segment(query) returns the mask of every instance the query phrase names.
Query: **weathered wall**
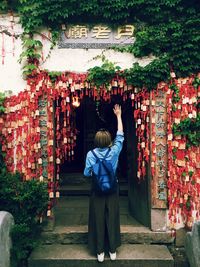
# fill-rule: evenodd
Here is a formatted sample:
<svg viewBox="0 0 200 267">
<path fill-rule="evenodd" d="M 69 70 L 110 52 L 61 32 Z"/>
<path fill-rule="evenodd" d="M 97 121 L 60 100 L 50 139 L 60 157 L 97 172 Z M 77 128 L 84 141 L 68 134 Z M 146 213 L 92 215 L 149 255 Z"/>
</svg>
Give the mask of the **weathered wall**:
<svg viewBox="0 0 200 267">
<path fill-rule="evenodd" d="M 0 53 L 1 57 L 0 68 L 0 91 L 12 90 L 14 94 L 24 90 L 26 84 L 22 77 L 22 71 L 21 69 L 22 65 L 18 62 L 21 51 L 22 53 L 22 48 L 20 36 L 23 31 L 19 22 L 19 18 L 15 16 L 6 16 L 0 15 Z M 51 53 L 50 57 L 46 59 L 47 55 L 48 55 L 51 43 L 48 39 L 50 36 L 48 31 L 44 31 L 43 33 L 47 38 L 40 36 L 36 37 L 41 40 L 43 44 L 42 59 L 40 66 L 41 69 L 47 69 L 51 71 L 62 71 L 85 72 L 90 68 L 99 65 L 102 63 L 100 59 L 93 59 L 104 51 L 101 49 L 60 49 L 56 46 Z M 117 52 L 110 50 L 103 53 L 110 61 L 114 62 L 123 69 L 131 67 L 134 62 L 138 62 L 142 65 L 148 64 L 151 60 L 151 58 L 144 58 L 140 60 L 135 58 L 130 54 Z"/>
</svg>

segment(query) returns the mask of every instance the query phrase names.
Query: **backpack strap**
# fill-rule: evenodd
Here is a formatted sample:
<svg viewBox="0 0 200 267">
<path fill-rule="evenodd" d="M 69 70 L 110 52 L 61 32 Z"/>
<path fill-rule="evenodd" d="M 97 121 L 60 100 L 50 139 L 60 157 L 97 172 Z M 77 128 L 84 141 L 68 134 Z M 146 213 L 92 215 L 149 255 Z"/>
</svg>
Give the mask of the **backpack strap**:
<svg viewBox="0 0 200 267">
<path fill-rule="evenodd" d="M 103 159 L 105 159 L 108 155 L 110 151 L 110 147 L 109 146 L 108 150 L 105 155 Z"/>
<path fill-rule="evenodd" d="M 107 157 L 110 151 L 110 148 L 108 148 L 108 150 L 103 158 L 103 160 Z M 99 160 L 99 158 L 95 152 L 93 151 L 95 150 L 91 150 L 91 151 L 97 160 L 98 158 Z"/>
<path fill-rule="evenodd" d="M 91 150 L 92 154 L 96 157 L 94 158 L 98 158 L 95 152 L 93 151 L 95 150 Z"/>
</svg>

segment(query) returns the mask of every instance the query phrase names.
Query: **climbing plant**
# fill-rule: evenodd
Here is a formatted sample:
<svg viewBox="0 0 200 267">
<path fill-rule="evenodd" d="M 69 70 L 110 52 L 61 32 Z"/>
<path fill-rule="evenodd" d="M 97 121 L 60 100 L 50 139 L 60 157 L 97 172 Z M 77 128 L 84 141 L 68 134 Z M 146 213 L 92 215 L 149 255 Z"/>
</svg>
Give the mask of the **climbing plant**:
<svg viewBox="0 0 200 267">
<path fill-rule="evenodd" d="M 197 88 L 199 87 L 200 83 L 200 79 L 196 76 L 193 81 L 193 85 L 196 91 L 196 96 L 194 97 L 197 97 L 195 104 L 192 104 L 196 107 L 197 111 L 197 115 L 194 119 L 194 117 L 188 117 L 182 120 L 179 121 L 181 122 L 175 123 L 173 125 L 173 132 L 175 136 L 180 136 L 180 135 L 185 137 L 187 141 L 187 148 L 191 146 L 198 146 L 200 143 L 200 124 L 199 103 L 199 98 L 197 94 Z M 183 96 L 180 92 L 180 90 L 177 85 L 178 84 L 173 83 L 169 87 L 173 90 L 172 101 L 172 108 L 173 112 L 177 112 L 177 106 L 176 104 L 180 102 L 181 98 Z"/>
<path fill-rule="evenodd" d="M 199 15 L 200 7 L 198 0 L 184 1 L 186 0 L 134 0 L 112 0 L 114 1 L 104 0 L 76 1 L 72 0 L 66 1 L 60 0 L 56 1 L 30 0 L 18 0 L 14 1 L 10 0 L 2 0 L 0 6 L 0 11 L 5 12 L 11 10 L 17 12 L 20 16 L 20 20 L 25 33 L 32 34 L 29 38 L 33 38 L 33 33 L 41 27 L 45 27 L 50 28 L 53 32 L 54 44 L 58 36 L 62 24 L 75 23 L 86 23 L 93 22 L 118 24 L 123 23 L 133 23 L 135 26 L 135 44 L 123 48 L 137 57 L 153 55 L 156 57 L 150 66 L 142 67 L 136 64 L 127 73 L 128 79 L 136 84 L 141 85 L 141 81 L 150 87 L 160 81 L 167 79 L 170 70 L 172 67 L 178 77 L 193 74 L 198 72 L 200 68 L 200 50 L 199 46 L 200 36 L 199 32 L 200 26 L 200 19 Z M 34 67 L 30 66 L 25 69 L 28 74 Z M 35 59 L 35 55 L 28 53 L 28 57 Z M 27 63 L 31 65 L 33 63 L 28 60 Z M 34 44 L 38 49 L 38 44 Z M 27 57 L 27 53 L 23 56 Z"/>
<path fill-rule="evenodd" d="M 115 66 L 115 64 L 106 59 L 104 55 L 101 57 L 102 61 L 102 65 L 100 66 L 96 66 L 88 70 L 89 72 L 87 79 L 90 82 L 97 87 L 97 90 L 99 90 L 101 85 L 103 85 L 107 88 L 113 78 L 114 77 L 116 76 L 116 72 L 119 72 L 120 68 L 119 66 Z"/>
<path fill-rule="evenodd" d="M 25 63 L 23 69 L 23 75 L 26 77 L 32 75 L 37 71 L 37 67 L 39 64 L 39 60 L 41 56 L 40 53 L 41 47 L 42 49 L 42 43 L 38 40 L 34 40 L 32 37 L 34 36 L 31 34 L 23 34 L 22 37 L 24 51 L 21 53 L 19 61 L 21 63 L 24 59 Z"/>
<path fill-rule="evenodd" d="M 5 94 L 0 92 L 0 114 L 2 114 L 5 110 L 5 108 L 3 104 L 5 99 Z"/>
<path fill-rule="evenodd" d="M 186 137 L 187 141 L 187 147 L 193 146 L 191 145 L 198 146 L 200 143 L 200 114 L 198 114 L 196 119 L 193 119 L 187 118 L 183 120 L 178 124 L 174 123 L 173 126 L 173 131 L 175 136 L 177 136 L 181 135 Z"/>
</svg>

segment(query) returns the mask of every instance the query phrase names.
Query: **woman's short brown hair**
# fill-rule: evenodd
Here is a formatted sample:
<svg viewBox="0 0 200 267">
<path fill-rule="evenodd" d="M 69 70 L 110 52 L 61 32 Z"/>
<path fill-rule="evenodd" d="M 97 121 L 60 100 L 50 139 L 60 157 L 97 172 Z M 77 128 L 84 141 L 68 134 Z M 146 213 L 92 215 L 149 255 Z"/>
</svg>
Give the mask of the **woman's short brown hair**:
<svg viewBox="0 0 200 267">
<path fill-rule="evenodd" d="M 95 147 L 101 148 L 108 147 L 111 145 L 112 141 L 112 140 L 110 132 L 105 129 L 101 129 L 95 134 L 94 143 Z"/>
</svg>

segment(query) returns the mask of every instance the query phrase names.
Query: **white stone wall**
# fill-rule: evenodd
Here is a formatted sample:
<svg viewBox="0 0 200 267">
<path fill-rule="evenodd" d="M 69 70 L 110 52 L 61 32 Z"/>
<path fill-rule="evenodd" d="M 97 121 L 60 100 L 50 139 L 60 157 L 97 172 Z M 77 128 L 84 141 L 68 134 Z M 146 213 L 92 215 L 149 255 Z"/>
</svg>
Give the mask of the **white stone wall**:
<svg viewBox="0 0 200 267">
<path fill-rule="evenodd" d="M 51 43 L 47 38 L 38 35 L 37 38 L 41 40 L 43 44 L 43 60 L 40 65 L 40 69 L 47 69 L 51 71 L 62 71 L 85 72 L 92 67 L 101 65 L 102 63 L 100 59 L 94 59 L 103 52 L 107 59 L 115 63 L 123 69 L 131 67 L 134 62 L 138 62 L 143 66 L 147 64 L 151 61 L 151 58 L 136 59 L 131 54 L 116 52 L 112 50 L 104 51 L 100 49 L 60 49 L 56 46 L 52 51 L 50 57 L 46 60 Z M 0 91 L 6 91 L 11 90 L 15 94 L 24 90 L 26 83 L 23 79 L 22 74 L 22 65 L 18 62 L 20 54 L 22 51 L 22 46 L 20 36 L 16 39 L 14 36 L 20 35 L 23 31 L 19 23 L 19 19 L 17 16 L 1 15 L 0 18 Z M 49 38 L 49 32 L 45 31 L 42 33 Z"/>
</svg>

